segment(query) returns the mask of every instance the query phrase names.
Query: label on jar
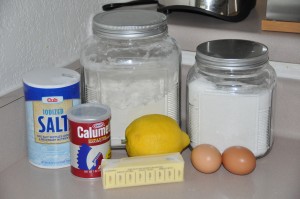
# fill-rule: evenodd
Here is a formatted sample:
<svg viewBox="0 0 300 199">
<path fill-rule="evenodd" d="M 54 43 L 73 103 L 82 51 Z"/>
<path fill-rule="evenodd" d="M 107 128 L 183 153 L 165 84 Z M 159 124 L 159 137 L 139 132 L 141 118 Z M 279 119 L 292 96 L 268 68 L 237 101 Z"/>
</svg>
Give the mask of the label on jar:
<svg viewBox="0 0 300 199">
<path fill-rule="evenodd" d="M 110 127 L 110 118 L 105 120 L 92 123 L 77 122 L 69 120 L 70 128 L 71 154 L 71 172 L 76 176 L 84 178 L 95 178 L 101 176 L 100 168 L 102 159 L 108 159 L 111 157 L 110 136 L 111 132 Z"/>
</svg>

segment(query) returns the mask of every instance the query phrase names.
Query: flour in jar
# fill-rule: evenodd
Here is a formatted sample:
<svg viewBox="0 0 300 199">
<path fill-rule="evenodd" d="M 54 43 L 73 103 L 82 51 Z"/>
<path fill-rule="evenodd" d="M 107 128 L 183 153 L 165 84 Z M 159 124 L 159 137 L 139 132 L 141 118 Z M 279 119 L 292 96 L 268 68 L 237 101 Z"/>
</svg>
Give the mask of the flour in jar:
<svg viewBox="0 0 300 199">
<path fill-rule="evenodd" d="M 86 68 L 84 73 L 89 75 L 85 79 L 86 102 L 97 103 L 99 102 L 108 105 L 111 109 L 112 118 L 111 119 L 111 144 L 113 147 L 124 146 L 121 141 L 125 139 L 125 131 L 128 125 L 134 120 L 141 116 L 148 114 L 164 114 L 178 121 L 179 123 L 179 104 L 178 73 L 174 71 L 171 72 L 165 69 L 159 70 L 114 70 L 90 71 Z"/>
<path fill-rule="evenodd" d="M 205 143 L 211 144 L 217 147 L 222 153 L 227 147 L 239 145 L 249 148 L 257 157 L 266 153 L 272 141 L 268 132 L 270 131 L 270 121 L 269 116 L 271 109 L 271 91 L 267 90 L 260 90 L 259 92 L 251 93 L 231 93 L 221 89 L 217 86 L 209 82 L 203 78 L 199 78 L 189 83 L 188 88 L 188 108 L 189 115 L 188 117 L 189 127 L 188 131 L 191 138 L 191 143 L 192 147 Z M 242 86 L 252 86 L 250 85 L 241 85 Z"/>
</svg>

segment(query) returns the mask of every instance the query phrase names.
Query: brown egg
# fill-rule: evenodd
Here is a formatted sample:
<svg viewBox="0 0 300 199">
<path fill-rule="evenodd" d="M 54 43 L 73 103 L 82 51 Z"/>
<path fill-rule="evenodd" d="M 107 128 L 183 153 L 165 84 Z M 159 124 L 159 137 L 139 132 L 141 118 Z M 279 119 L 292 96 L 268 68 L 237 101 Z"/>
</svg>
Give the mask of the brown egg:
<svg viewBox="0 0 300 199">
<path fill-rule="evenodd" d="M 202 144 L 200 145 L 199 145 L 192 150 L 191 157 L 191 161 L 194 167 L 199 171 L 205 173 L 212 173 L 216 171 L 220 168 L 222 161 L 222 157 L 220 153 L 217 148 L 211 145 L 207 144 Z"/>
<path fill-rule="evenodd" d="M 230 172 L 234 174 L 241 175 L 245 175 L 250 173 L 255 169 L 256 165 L 256 159 L 253 153 L 248 149 L 244 147 L 240 146 L 233 146 L 228 148 L 223 152 L 222 157 L 222 162 L 224 167 Z"/>
</svg>

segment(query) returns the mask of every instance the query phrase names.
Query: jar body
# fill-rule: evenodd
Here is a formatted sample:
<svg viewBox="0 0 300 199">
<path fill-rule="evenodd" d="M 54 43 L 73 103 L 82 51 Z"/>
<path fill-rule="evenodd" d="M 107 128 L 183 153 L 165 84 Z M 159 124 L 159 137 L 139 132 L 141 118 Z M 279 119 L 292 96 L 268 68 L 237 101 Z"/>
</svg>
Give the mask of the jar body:
<svg viewBox="0 0 300 199">
<path fill-rule="evenodd" d="M 189 72 L 187 80 L 187 84 L 188 130 L 191 140 L 192 147 L 203 143 L 215 145 L 221 153 L 227 148 L 231 146 L 242 146 L 246 147 L 252 151 L 256 157 L 264 156 L 271 148 L 273 141 L 273 135 L 271 126 L 272 122 L 272 106 L 274 91 L 276 83 L 276 74 L 274 70 L 268 62 L 255 69 L 238 71 L 211 69 L 200 63 L 196 63 Z"/>
<path fill-rule="evenodd" d="M 125 138 L 125 131 L 127 126 L 135 119 L 146 114 L 164 114 L 169 116 L 179 122 L 179 80 L 181 56 L 179 48 L 174 40 L 166 34 L 150 37 L 135 39 L 115 39 L 93 36 L 86 41 L 82 49 L 81 56 L 81 63 L 84 67 L 83 71 L 84 75 L 84 85 L 83 98 L 84 102 L 98 103 L 102 103 L 110 106 L 112 115 L 111 122 L 111 142 L 113 147 L 124 146 L 122 142 Z"/>
</svg>

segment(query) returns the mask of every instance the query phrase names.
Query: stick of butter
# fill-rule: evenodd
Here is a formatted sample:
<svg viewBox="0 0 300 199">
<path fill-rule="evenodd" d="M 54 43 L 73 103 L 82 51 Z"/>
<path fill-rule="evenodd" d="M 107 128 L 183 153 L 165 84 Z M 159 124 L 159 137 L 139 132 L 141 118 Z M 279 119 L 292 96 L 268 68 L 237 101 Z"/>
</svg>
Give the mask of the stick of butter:
<svg viewBox="0 0 300 199">
<path fill-rule="evenodd" d="M 184 180 L 184 161 L 180 153 L 170 153 L 168 154 L 155 155 L 145 156 L 141 156 L 118 159 L 103 159 L 101 167 L 102 175 L 103 187 L 104 189 L 135 186 L 155 184 L 176 182 L 180 182 Z"/>
</svg>

